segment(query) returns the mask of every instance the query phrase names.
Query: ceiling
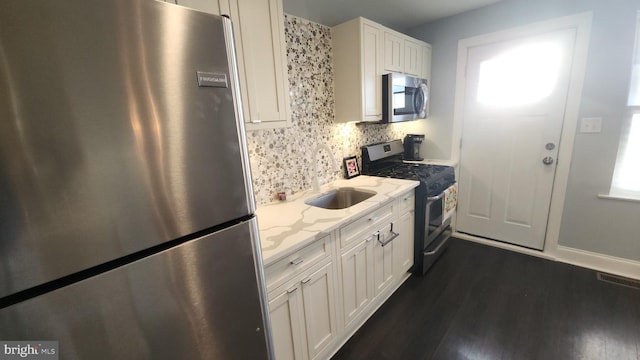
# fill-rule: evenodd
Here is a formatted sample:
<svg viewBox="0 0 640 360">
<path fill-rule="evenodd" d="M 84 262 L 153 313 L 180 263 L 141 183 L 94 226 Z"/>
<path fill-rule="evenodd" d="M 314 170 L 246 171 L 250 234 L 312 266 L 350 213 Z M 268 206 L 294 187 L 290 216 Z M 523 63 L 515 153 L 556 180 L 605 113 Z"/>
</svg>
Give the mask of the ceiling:
<svg viewBox="0 0 640 360">
<path fill-rule="evenodd" d="M 437 19 L 446 17 L 499 2 L 500 0 L 284 0 L 284 12 L 329 26 L 333 26 L 356 17 L 361 16 L 369 19 L 398 31 L 404 31 L 415 26 L 427 23 Z"/>
</svg>

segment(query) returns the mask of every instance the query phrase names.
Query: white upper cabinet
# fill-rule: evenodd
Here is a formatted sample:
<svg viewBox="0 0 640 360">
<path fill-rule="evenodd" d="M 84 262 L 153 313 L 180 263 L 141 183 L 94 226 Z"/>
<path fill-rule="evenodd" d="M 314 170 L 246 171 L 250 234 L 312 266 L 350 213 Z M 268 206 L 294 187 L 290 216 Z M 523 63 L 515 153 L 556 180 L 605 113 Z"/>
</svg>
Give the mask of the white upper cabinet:
<svg viewBox="0 0 640 360">
<path fill-rule="evenodd" d="M 422 71 L 420 77 L 424 79 L 431 79 L 431 63 L 432 49 L 430 44 L 426 44 L 421 47 L 423 55 L 422 56 L 423 61 L 422 66 Z M 429 88 L 431 85 L 430 81 L 429 80 L 428 84 Z"/>
<path fill-rule="evenodd" d="M 362 18 L 358 18 L 339 25 L 332 29 L 332 43 L 334 59 L 335 111 L 336 122 L 380 121 L 382 117 L 381 92 L 382 85 L 380 76 L 382 72 L 381 58 L 382 34 L 378 24 L 372 22 Z"/>
<path fill-rule="evenodd" d="M 413 76 L 420 77 L 422 73 L 423 63 L 423 54 L 422 45 L 418 42 L 412 40 L 404 39 L 404 72 Z"/>
<path fill-rule="evenodd" d="M 234 25 L 234 34 L 245 121 L 249 130 L 285 127 L 291 125 L 286 56 L 286 45 L 284 31 L 284 17 L 282 0 L 229 0 L 229 15 Z"/>
<path fill-rule="evenodd" d="M 423 77 L 425 65 L 430 68 L 431 54 L 430 50 L 431 46 L 424 42 L 387 28 L 381 27 L 384 34 L 384 49 L 383 57 L 384 61 L 383 66 L 384 73 L 388 73 L 392 72 L 399 73 L 403 73 L 418 77 Z"/>
<path fill-rule="evenodd" d="M 382 118 L 382 75 L 390 72 L 403 73 L 422 78 L 429 79 L 431 64 L 431 45 L 398 32 L 366 19 L 360 17 L 332 27 L 332 41 L 334 61 L 335 122 L 379 122 Z"/>
<path fill-rule="evenodd" d="M 287 127 L 291 125 L 291 115 L 289 99 L 289 86 L 286 59 L 286 45 L 284 29 L 284 16 L 282 0 L 165 0 L 167 2 L 218 15 L 226 15 L 232 20 L 242 102 L 243 112 L 247 130 Z"/>
<path fill-rule="evenodd" d="M 403 72 L 404 68 L 404 40 L 395 32 L 384 30 L 384 72 Z"/>
</svg>

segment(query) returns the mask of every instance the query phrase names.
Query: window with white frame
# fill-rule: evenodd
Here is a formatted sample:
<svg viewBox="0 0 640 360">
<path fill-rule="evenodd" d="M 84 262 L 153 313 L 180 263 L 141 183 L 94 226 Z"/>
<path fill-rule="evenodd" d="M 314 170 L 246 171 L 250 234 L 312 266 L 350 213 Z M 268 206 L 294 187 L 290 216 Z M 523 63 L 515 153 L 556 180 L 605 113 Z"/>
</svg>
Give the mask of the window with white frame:
<svg viewBox="0 0 640 360">
<path fill-rule="evenodd" d="M 638 12 L 636 22 L 636 30 L 634 54 L 631 75 L 631 81 L 627 104 L 627 116 L 623 125 L 618 153 L 609 195 L 619 197 L 640 199 L 640 12 Z"/>
</svg>

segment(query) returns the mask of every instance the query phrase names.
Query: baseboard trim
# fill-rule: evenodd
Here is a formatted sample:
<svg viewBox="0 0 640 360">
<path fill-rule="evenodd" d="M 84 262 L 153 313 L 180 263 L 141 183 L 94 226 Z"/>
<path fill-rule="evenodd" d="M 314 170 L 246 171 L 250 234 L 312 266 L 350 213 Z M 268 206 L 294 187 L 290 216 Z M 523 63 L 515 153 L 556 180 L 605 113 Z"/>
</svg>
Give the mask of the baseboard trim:
<svg viewBox="0 0 640 360">
<path fill-rule="evenodd" d="M 556 252 L 556 260 L 565 263 L 625 277 L 640 280 L 640 262 L 607 255 L 600 254 L 573 248 L 558 245 Z"/>
<path fill-rule="evenodd" d="M 529 255 L 590 269 L 634 279 L 640 280 L 640 262 L 597 253 L 582 250 L 558 245 L 553 254 L 546 252 L 534 250 L 510 244 L 478 237 L 458 232 L 454 232 L 452 236 L 465 240 Z"/>
</svg>

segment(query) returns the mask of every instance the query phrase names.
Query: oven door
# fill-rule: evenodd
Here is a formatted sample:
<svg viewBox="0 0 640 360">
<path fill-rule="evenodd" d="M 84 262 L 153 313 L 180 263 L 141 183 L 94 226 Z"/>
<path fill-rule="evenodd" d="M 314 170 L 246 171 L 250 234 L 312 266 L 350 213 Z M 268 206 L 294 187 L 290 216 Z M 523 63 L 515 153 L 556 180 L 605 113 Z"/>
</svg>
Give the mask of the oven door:
<svg viewBox="0 0 640 360">
<path fill-rule="evenodd" d="M 424 230 L 421 249 L 416 249 L 416 266 L 413 273 L 419 275 L 424 275 L 446 249 L 451 233 L 450 227 L 451 217 L 444 218 L 443 209 L 443 205 L 445 193 L 443 192 L 438 195 L 431 197 L 424 196 L 425 215 Z"/>
<path fill-rule="evenodd" d="M 397 122 L 427 118 L 428 93 L 427 80 L 413 77 L 402 74 L 391 73 L 383 76 L 383 121 L 390 122 Z"/>
<path fill-rule="evenodd" d="M 426 208 L 425 213 L 425 227 L 423 249 L 425 249 L 431 245 L 436 238 L 448 227 L 450 223 L 450 219 L 446 219 L 449 221 L 444 221 L 443 206 L 445 192 L 443 192 L 438 195 L 431 197 L 427 197 L 425 203 Z"/>
</svg>

